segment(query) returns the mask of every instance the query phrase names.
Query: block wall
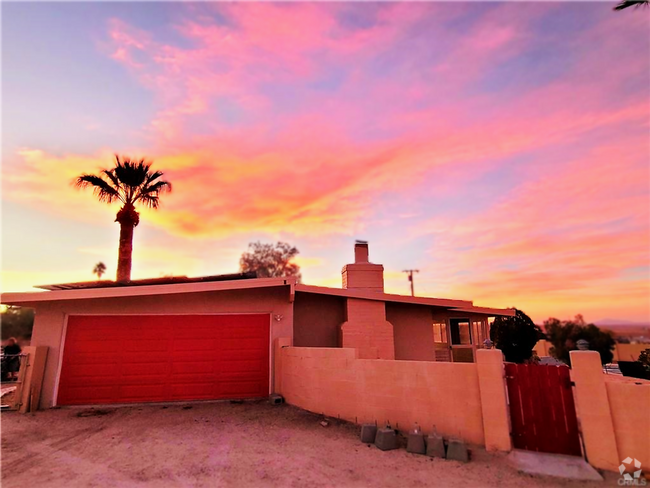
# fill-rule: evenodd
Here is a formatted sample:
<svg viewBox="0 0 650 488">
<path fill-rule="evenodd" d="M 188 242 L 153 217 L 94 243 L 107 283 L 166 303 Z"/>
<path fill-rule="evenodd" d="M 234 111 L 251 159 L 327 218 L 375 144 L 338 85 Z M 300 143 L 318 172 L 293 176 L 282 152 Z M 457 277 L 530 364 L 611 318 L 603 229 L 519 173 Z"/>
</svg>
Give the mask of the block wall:
<svg viewBox="0 0 650 488">
<path fill-rule="evenodd" d="M 492 449 L 509 449 L 509 434 L 507 422 L 503 421 L 506 410 L 502 359 L 487 365 L 484 377 L 501 388 L 485 388 L 485 394 L 494 396 L 497 390 L 502 405 L 482 399 L 479 384 L 479 364 L 460 364 L 423 361 L 395 361 L 358 359 L 355 349 L 283 347 L 278 354 L 281 359 L 281 376 L 280 391 L 288 403 L 310 411 L 359 423 L 376 422 L 381 425 L 387 422 L 400 429 L 412 429 L 417 422 L 426 434 L 434 430 L 447 437 L 458 437 L 474 445 L 487 445 Z M 491 416 L 492 429 L 487 443 L 483 418 L 484 412 Z M 486 351 L 501 356 L 500 351 Z"/>
</svg>

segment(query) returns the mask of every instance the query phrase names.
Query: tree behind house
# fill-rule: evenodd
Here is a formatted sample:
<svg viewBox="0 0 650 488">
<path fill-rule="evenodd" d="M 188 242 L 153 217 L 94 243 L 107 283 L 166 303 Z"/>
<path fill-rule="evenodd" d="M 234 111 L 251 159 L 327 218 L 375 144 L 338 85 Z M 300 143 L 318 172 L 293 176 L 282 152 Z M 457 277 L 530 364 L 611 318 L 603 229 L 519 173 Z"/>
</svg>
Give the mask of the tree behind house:
<svg viewBox="0 0 650 488">
<path fill-rule="evenodd" d="M 240 261 L 240 270 L 242 273 L 249 272 L 255 272 L 258 278 L 275 277 L 296 277 L 299 282 L 301 278 L 300 271 L 300 267 L 292 261 L 299 253 L 298 249 L 285 242 L 279 242 L 274 245 L 259 242 L 249 243 L 249 251 L 242 254 Z"/>
<path fill-rule="evenodd" d="M 1 328 L 1 339 L 5 340 L 11 337 L 30 339 L 31 338 L 35 313 L 33 309 L 24 307 L 10 306 L 6 306 L 0 314 Z"/>
<path fill-rule="evenodd" d="M 490 337 L 496 348 L 503 352 L 506 362 L 523 363 L 531 359 L 535 344 L 544 336 L 540 328 L 521 310 L 515 309 L 515 316 L 511 317 L 496 317 L 490 329 Z"/>
<path fill-rule="evenodd" d="M 607 364 L 612 362 L 613 358 L 613 350 L 615 347 L 615 341 L 612 332 L 599 329 L 595 324 L 587 324 L 582 315 L 576 315 L 573 320 L 561 321 L 555 318 L 550 318 L 544 322 L 544 328 L 547 338 L 553 345 L 550 352 L 553 356 L 569 365 L 570 363 L 570 351 L 577 350 L 577 342 L 581 339 L 586 340 L 589 344 L 589 350 L 597 351 L 601 355 L 601 364 Z"/>
</svg>

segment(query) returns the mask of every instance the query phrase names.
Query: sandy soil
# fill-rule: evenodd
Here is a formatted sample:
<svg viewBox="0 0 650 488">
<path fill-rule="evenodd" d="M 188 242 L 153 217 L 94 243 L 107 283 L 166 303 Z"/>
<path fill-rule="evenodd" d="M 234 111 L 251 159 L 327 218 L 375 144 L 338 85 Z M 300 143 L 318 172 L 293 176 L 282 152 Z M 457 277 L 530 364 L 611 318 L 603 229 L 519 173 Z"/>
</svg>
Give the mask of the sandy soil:
<svg viewBox="0 0 650 488">
<path fill-rule="evenodd" d="M 45 487 L 92 486 L 110 487 L 123 486 L 149 487 L 184 486 L 366 487 L 416 487 L 420 486 L 461 487 L 600 487 L 615 484 L 615 476 L 603 483 L 590 483 L 535 477 L 518 473 L 507 465 L 503 455 L 489 454 L 479 449 L 472 450 L 472 461 L 467 465 L 408 453 L 403 449 L 384 452 L 358 441 L 358 426 L 333 420 L 326 428 L 320 425 L 322 418 L 289 406 L 272 406 L 265 402 L 236 404 L 222 403 L 111 408 L 96 415 L 86 409 L 58 409 L 23 415 L 13 412 L 3 412 L 1 416 L 2 450 L 2 488 L 33 486 Z"/>
</svg>

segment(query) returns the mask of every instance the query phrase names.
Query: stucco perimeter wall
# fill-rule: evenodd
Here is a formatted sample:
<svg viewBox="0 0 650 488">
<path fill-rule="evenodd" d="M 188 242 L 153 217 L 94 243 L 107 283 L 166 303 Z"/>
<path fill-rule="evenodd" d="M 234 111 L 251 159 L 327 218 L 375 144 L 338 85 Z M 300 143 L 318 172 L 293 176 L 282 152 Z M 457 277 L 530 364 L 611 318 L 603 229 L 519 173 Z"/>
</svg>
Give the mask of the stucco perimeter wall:
<svg viewBox="0 0 650 488">
<path fill-rule="evenodd" d="M 571 375 L 575 385 L 575 393 L 577 412 L 582 432 L 588 462 L 598 468 L 616 472 L 623 459 L 630 457 L 639 460 L 644 467 L 650 465 L 650 381 L 610 376 L 603 373 L 599 353 L 594 351 L 570 351 L 572 367 Z"/>
<path fill-rule="evenodd" d="M 640 461 L 643 467 L 650 466 L 650 381 L 619 381 L 605 377 L 605 384 L 611 412 L 616 443 L 621 460 L 627 457 L 635 458 Z"/>
<path fill-rule="evenodd" d="M 394 427 L 404 430 L 412 429 L 417 421 L 425 433 L 431 433 L 434 427 L 444 436 L 459 437 L 472 444 L 485 445 L 489 448 L 506 450 L 510 448 L 509 431 L 503 379 L 503 365 L 500 351 L 485 351 L 490 358 L 499 356 L 493 364 L 457 363 L 368 359 L 357 359 L 355 349 L 283 347 L 279 349 L 281 383 L 276 385 L 288 403 L 313 412 L 358 423 L 377 422 L 380 426 L 388 421 Z M 479 385 L 479 367 L 483 379 L 494 387 L 482 390 Z M 484 431 L 483 417 L 490 419 L 492 430 Z M 492 396 L 492 401 L 482 401 L 482 394 Z"/>
<path fill-rule="evenodd" d="M 281 321 L 271 320 L 271 341 L 279 337 L 293 337 L 293 303 L 289 302 L 288 290 L 283 287 L 273 288 L 189 293 L 159 296 L 148 296 L 77 300 L 65 300 L 54 302 L 41 302 L 31 305 L 36 311 L 35 320 L 31 343 L 32 346 L 45 346 L 49 348 L 45 370 L 40 408 L 48 408 L 53 406 L 56 380 L 61 355 L 63 333 L 67 315 L 101 314 L 112 315 L 151 314 L 173 314 L 264 313 L 283 315 Z"/>
</svg>

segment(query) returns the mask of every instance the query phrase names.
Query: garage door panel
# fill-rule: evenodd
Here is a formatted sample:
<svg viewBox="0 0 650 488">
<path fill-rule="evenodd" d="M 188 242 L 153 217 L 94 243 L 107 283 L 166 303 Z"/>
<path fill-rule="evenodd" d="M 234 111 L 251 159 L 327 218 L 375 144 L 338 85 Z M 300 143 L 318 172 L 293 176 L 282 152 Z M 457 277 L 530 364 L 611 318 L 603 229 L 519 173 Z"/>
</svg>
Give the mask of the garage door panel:
<svg viewBox="0 0 650 488">
<path fill-rule="evenodd" d="M 175 374 L 205 373 L 212 373 L 214 370 L 214 361 L 207 362 L 203 361 L 202 362 L 194 361 L 186 361 L 184 362 L 174 362 L 172 366 L 172 373 Z"/>
<path fill-rule="evenodd" d="M 177 400 L 189 398 L 198 399 L 212 399 L 219 396 L 215 385 L 211 380 L 206 382 L 186 383 L 173 383 L 171 389 L 171 395 L 172 399 Z"/>
<path fill-rule="evenodd" d="M 125 351 L 136 353 L 151 352 L 168 352 L 170 348 L 169 340 L 158 338 L 153 339 L 141 339 L 136 342 L 128 340 L 126 344 L 121 346 Z"/>
<path fill-rule="evenodd" d="M 67 368 L 66 373 L 71 378 L 84 378 L 107 377 L 116 377 L 120 372 L 120 365 L 117 363 L 109 363 L 105 364 L 79 364 L 71 365 Z"/>
<path fill-rule="evenodd" d="M 121 369 L 121 375 L 127 378 L 135 376 L 168 375 L 170 371 L 169 363 L 166 361 L 164 362 L 158 362 L 136 363 L 130 364 L 127 366 L 123 365 Z"/>
<path fill-rule="evenodd" d="M 125 403 L 134 402 L 255 397 L 266 396 L 269 392 L 269 314 L 252 315 L 126 316 L 69 316 L 57 400 L 58 404 Z"/>
<path fill-rule="evenodd" d="M 152 363 L 165 362 L 170 362 L 170 357 L 169 353 L 165 352 L 153 352 L 143 351 L 145 352 L 130 353 L 119 356 L 121 359 L 121 363 L 127 367 L 131 365 Z"/>
<path fill-rule="evenodd" d="M 66 357 L 67 364 L 71 365 L 86 364 L 90 365 L 95 364 L 119 363 L 120 359 L 120 353 L 111 352 L 109 353 L 77 353 Z"/>
<path fill-rule="evenodd" d="M 123 385 L 118 388 L 118 398 L 117 403 L 122 402 L 126 403 L 130 402 L 151 401 L 164 401 L 167 388 L 165 384 L 140 384 L 136 385 Z"/>
<path fill-rule="evenodd" d="M 58 401 L 62 404 L 81 404 L 104 403 L 114 403 L 113 399 L 115 396 L 116 387 L 112 385 L 106 386 L 98 386 L 92 389 L 85 387 L 73 387 L 61 393 L 60 391 Z"/>
<path fill-rule="evenodd" d="M 215 361 L 215 357 L 219 353 L 215 352 L 215 348 L 210 350 L 182 351 L 171 352 L 168 356 L 174 363 L 178 362 L 197 361 L 208 361 L 212 362 Z"/>
<path fill-rule="evenodd" d="M 108 340 L 104 341 L 100 340 L 85 340 L 83 341 L 76 341 L 74 342 L 70 341 L 70 348 L 65 352 L 70 353 L 90 353 L 88 354 L 108 353 L 112 351 L 120 351 L 124 348 L 120 341 L 112 340 Z"/>
<path fill-rule="evenodd" d="M 234 338 L 230 339 L 224 339 L 221 345 L 224 351 L 239 351 L 260 350 L 268 347 L 268 343 L 267 343 L 261 338 L 245 338 L 237 339 Z"/>
<path fill-rule="evenodd" d="M 252 381 L 225 381 L 220 384 L 221 388 L 221 394 L 226 397 L 251 396 L 259 396 L 261 391 L 265 389 L 265 386 L 259 381 L 250 380 Z"/>
<path fill-rule="evenodd" d="M 261 372 L 264 368 L 264 364 L 259 360 L 239 360 L 235 361 L 224 361 L 222 364 L 222 373 L 257 373 Z"/>
<path fill-rule="evenodd" d="M 260 348 L 258 349 L 238 350 L 222 351 L 222 360 L 225 361 L 254 360 L 258 360 L 264 353 L 266 349 Z"/>
</svg>

